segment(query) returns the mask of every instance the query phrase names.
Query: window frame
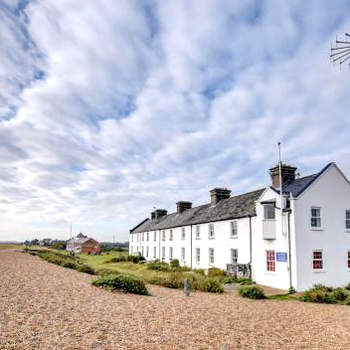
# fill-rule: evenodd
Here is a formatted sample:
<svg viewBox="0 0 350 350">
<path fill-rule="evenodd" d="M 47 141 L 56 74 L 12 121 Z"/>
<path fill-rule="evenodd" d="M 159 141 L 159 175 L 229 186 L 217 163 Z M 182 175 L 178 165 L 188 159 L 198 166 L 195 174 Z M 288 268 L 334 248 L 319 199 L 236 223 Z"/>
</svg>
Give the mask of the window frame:
<svg viewBox="0 0 350 350">
<path fill-rule="evenodd" d="M 233 265 L 237 265 L 238 263 L 238 249 L 236 248 L 231 248 L 230 251 L 230 256 L 231 264 Z M 235 262 L 234 264 L 234 260 L 236 260 Z M 235 254 L 232 253 L 236 252 L 235 253 Z"/>
<path fill-rule="evenodd" d="M 238 221 L 236 220 L 230 222 L 230 237 L 231 239 L 238 238 Z M 235 230 L 234 228 L 235 225 Z M 233 233 L 236 232 L 235 234 Z"/>
<path fill-rule="evenodd" d="M 185 247 L 181 247 L 181 261 L 184 262 L 185 262 L 186 254 L 186 252 Z"/>
<path fill-rule="evenodd" d="M 200 264 L 200 248 L 196 248 L 196 255 L 195 253 L 196 261 L 195 260 L 196 264 Z"/>
<path fill-rule="evenodd" d="M 154 232 L 154 236 L 153 241 L 157 241 L 157 235 L 155 230 Z"/>
<path fill-rule="evenodd" d="M 146 235 L 146 240 L 149 241 L 149 232 L 147 232 Z"/>
<path fill-rule="evenodd" d="M 200 240 L 200 225 L 196 225 L 196 238 L 194 239 L 199 240 Z"/>
<path fill-rule="evenodd" d="M 169 231 L 169 241 L 173 241 L 173 231 L 171 228 Z"/>
<path fill-rule="evenodd" d="M 162 241 L 165 241 L 166 240 L 165 231 L 166 230 L 162 230 Z"/>
<path fill-rule="evenodd" d="M 266 220 L 276 220 L 276 210 L 275 203 L 266 203 L 264 204 L 263 205 L 263 219 Z M 273 217 L 267 217 L 268 211 L 266 209 L 270 207 L 271 208 L 272 206 L 273 210 Z"/>
<path fill-rule="evenodd" d="M 162 246 L 161 257 L 162 261 L 166 260 L 165 259 L 166 254 L 165 253 L 165 246 Z"/>
<path fill-rule="evenodd" d="M 153 248 L 153 258 L 156 259 L 157 255 L 157 250 L 156 246 L 154 247 Z"/>
<path fill-rule="evenodd" d="M 322 208 L 318 206 L 311 206 L 310 209 L 310 229 L 315 231 L 322 230 L 323 230 L 322 221 L 323 223 L 322 214 Z M 321 226 L 312 226 L 312 219 L 315 218 L 316 220 L 319 219 L 320 225 Z M 314 209 L 319 210 L 319 218 L 318 216 L 314 216 L 313 217 L 312 212 Z"/>
<path fill-rule="evenodd" d="M 215 239 L 215 232 L 214 225 L 213 223 L 209 223 L 208 226 L 208 239 Z"/>
<path fill-rule="evenodd" d="M 317 273 L 318 272 L 324 272 L 325 270 L 325 264 L 324 253 L 323 249 L 313 249 L 312 252 L 312 271 Z M 317 261 L 321 261 L 322 265 L 322 267 L 320 268 L 315 268 L 313 263 Z M 315 258 L 314 253 L 321 253 L 321 258 Z"/>
<path fill-rule="evenodd" d="M 215 263 L 215 252 L 214 248 L 208 248 L 208 262 L 209 266 L 213 266 Z M 212 255 L 211 253 L 212 251 Z"/>
<path fill-rule="evenodd" d="M 345 230 L 346 232 L 350 232 L 350 209 L 345 209 Z M 349 218 L 347 218 L 347 213 L 349 213 Z M 349 223 L 349 228 L 347 227 L 347 223 Z"/>
<path fill-rule="evenodd" d="M 265 268 L 266 268 L 266 272 L 271 273 L 275 273 L 276 271 L 276 254 L 275 250 L 271 249 L 266 249 L 268 250 L 265 250 L 266 263 Z M 272 259 L 268 259 L 272 257 L 274 258 Z"/>
<path fill-rule="evenodd" d="M 148 259 L 149 255 L 149 246 L 146 246 L 146 256 Z"/>
<path fill-rule="evenodd" d="M 171 261 L 173 258 L 173 247 L 169 247 L 169 260 Z"/>
<path fill-rule="evenodd" d="M 186 238 L 186 234 L 185 227 L 182 227 L 181 230 L 181 240 L 185 240 Z"/>
</svg>

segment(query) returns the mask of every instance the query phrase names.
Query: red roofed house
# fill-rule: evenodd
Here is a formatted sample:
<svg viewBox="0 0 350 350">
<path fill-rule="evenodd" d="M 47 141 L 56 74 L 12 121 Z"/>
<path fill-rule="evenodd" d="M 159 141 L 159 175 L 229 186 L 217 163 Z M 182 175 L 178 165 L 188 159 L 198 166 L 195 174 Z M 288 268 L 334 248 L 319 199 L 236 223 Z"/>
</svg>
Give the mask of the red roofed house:
<svg viewBox="0 0 350 350">
<path fill-rule="evenodd" d="M 86 236 L 81 233 L 78 233 L 80 234 L 67 241 L 67 245 L 66 249 L 67 251 L 71 251 L 75 253 L 94 254 L 98 254 L 102 251 L 101 250 L 99 242 L 92 238 L 90 238 Z"/>
</svg>

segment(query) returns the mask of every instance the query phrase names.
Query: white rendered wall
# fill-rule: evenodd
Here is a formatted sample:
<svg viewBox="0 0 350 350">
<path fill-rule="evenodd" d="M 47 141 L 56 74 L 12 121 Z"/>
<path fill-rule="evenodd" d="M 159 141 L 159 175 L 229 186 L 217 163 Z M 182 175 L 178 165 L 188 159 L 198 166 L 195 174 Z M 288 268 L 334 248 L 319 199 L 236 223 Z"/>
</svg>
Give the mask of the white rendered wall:
<svg viewBox="0 0 350 350">
<path fill-rule="evenodd" d="M 288 257 L 288 237 L 287 233 L 288 229 L 287 220 L 287 214 L 284 214 L 283 227 L 283 232 L 282 234 L 281 217 L 280 209 L 275 209 L 276 239 L 266 240 L 268 239 L 263 239 L 263 229 L 264 209 L 260 201 L 265 201 L 276 200 L 276 208 L 280 208 L 280 201 L 279 194 L 269 188 L 268 188 L 256 204 L 257 217 L 254 218 L 253 233 L 253 247 L 252 270 L 252 277 L 257 283 L 282 289 L 288 289 L 290 285 L 289 276 L 288 262 L 278 262 L 277 258 L 275 263 L 276 267 L 274 272 L 270 271 L 267 271 L 266 250 L 275 250 L 275 256 L 277 252 L 287 253 Z"/>
<path fill-rule="evenodd" d="M 317 283 L 333 286 L 341 286 L 350 282 L 350 272 L 347 266 L 347 253 L 350 248 L 350 233 L 345 230 L 345 210 L 350 208 L 350 185 L 333 164 L 328 170 L 317 179 L 298 199 L 294 201 L 296 222 L 295 221 L 296 237 L 297 267 L 297 286 L 298 290 L 303 290 L 311 287 Z M 316 206 L 321 207 L 322 230 L 311 230 L 310 219 L 310 211 L 312 206 Z M 312 251 L 315 249 L 322 249 L 324 260 L 324 271 L 313 270 L 312 263 Z"/>
</svg>

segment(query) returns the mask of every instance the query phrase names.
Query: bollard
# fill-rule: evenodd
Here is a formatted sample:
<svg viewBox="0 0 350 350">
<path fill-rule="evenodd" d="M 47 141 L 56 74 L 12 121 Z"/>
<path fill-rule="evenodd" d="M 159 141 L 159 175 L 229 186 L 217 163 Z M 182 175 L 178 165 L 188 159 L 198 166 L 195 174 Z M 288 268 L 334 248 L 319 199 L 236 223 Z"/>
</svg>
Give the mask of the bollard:
<svg viewBox="0 0 350 350">
<path fill-rule="evenodd" d="M 185 296 L 189 296 L 190 294 L 190 280 L 188 279 L 184 279 L 184 292 Z"/>
</svg>

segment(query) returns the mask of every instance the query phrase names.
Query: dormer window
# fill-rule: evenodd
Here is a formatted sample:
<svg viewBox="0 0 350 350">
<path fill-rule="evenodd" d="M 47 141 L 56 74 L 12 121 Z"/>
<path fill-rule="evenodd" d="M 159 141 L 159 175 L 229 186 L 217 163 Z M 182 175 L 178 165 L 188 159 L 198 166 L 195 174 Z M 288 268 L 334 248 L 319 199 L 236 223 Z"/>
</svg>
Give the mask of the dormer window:
<svg viewBox="0 0 350 350">
<path fill-rule="evenodd" d="M 275 204 L 271 202 L 272 203 L 265 203 L 264 206 L 264 219 L 269 220 L 274 220 L 275 218 Z"/>
</svg>

